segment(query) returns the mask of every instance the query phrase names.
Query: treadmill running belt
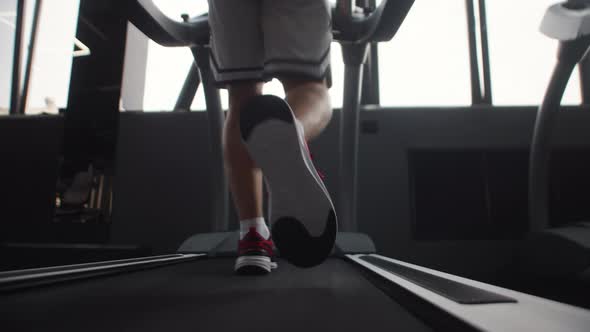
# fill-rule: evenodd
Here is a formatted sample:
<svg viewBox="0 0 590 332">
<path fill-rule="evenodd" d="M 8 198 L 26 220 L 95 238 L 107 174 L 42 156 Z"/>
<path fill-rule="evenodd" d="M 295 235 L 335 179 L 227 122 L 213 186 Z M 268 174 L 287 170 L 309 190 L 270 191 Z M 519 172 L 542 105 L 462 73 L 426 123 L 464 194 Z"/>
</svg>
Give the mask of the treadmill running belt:
<svg viewBox="0 0 590 332">
<path fill-rule="evenodd" d="M 298 331 L 431 331 L 428 327 L 364 278 L 352 264 L 340 259 L 330 259 L 320 266 L 309 269 L 299 269 L 281 260 L 277 269 L 267 276 L 235 276 L 232 271 L 234 259 L 217 258 L 185 263 L 150 270 L 38 288 L 22 292 L 5 294 L 0 299 L 0 328 L 3 332 L 14 331 L 142 331 Z"/>
<path fill-rule="evenodd" d="M 515 299 L 478 288 L 432 274 L 418 270 L 399 264 L 373 256 L 362 256 L 361 259 L 392 273 L 407 280 L 417 284 L 427 289 L 461 304 L 479 304 L 502 303 L 513 303 L 517 302 Z"/>
</svg>

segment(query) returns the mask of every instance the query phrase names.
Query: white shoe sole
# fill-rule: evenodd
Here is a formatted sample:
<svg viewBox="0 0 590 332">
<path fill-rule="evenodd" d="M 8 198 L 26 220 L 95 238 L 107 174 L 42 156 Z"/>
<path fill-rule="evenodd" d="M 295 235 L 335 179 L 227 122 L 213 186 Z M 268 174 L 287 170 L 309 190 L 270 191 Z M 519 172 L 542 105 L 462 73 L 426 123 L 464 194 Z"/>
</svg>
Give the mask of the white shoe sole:
<svg viewBox="0 0 590 332">
<path fill-rule="evenodd" d="M 303 267 L 315 266 L 325 260 L 333 249 L 337 228 L 335 210 L 329 195 L 311 160 L 291 110 L 286 102 L 276 96 L 259 96 L 250 101 L 242 112 L 241 125 L 242 135 L 251 156 L 263 171 L 271 199 L 271 218 L 270 222 L 273 239 L 281 255 L 295 265 Z"/>
<path fill-rule="evenodd" d="M 237 258 L 234 268 L 234 271 L 239 274 L 266 274 L 271 272 L 273 268 L 277 267 L 276 263 L 271 261 L 270 257 L 264 256 L 241 256 Z"/>
</svg>

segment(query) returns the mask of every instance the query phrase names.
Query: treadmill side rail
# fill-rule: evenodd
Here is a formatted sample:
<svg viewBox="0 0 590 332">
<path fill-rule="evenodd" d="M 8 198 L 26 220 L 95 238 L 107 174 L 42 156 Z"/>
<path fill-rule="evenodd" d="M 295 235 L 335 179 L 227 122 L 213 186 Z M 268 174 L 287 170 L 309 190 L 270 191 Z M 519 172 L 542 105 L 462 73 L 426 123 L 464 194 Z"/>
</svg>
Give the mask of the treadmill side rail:
<svg viewBox="0 0 590 332">
<path fill-rule="evenodd" d="M 172 255 L 154 256 L 133 259 L 129 259 L 63 266 L 35 269 L 12 271 L 0 273 L 0 293 L 62 282 L 115 274 L 135 271 L 175 264 L 193 260 L 206 256 L 204 255 L 191 254 L 187 255 L 176 254 Z"/>
<path fill-rule="evenodd" d="M 480 304 L 476 305 L 459 303 L 437 293 L 431 290 L 369 262 L 363 259 L 366 255 L 347 255 L 348 259 L 395 285 L 409 292 L 455 317 L 476 328 L 487 331 L 580 331 L 587 331 L 590 324 L 590 310 L 580 308 L 503 288 L 442 272 L 378 255 L 369 255 L 375 258 L 393 263 L 406 268 L 426 273 L 514 299 L 518 302 Z"/>
<path fill-rule="evenodd" d="M 375 255 L 360 256 L 361 259 L 407 280 L 417 284 L 458 303 L 475 305 L 478 304 L 504 303 L 515 303 L 518 301 L 511 297 L 492 292 L 470 285 L 429 273 L 374 256 Z"/>
</svg>

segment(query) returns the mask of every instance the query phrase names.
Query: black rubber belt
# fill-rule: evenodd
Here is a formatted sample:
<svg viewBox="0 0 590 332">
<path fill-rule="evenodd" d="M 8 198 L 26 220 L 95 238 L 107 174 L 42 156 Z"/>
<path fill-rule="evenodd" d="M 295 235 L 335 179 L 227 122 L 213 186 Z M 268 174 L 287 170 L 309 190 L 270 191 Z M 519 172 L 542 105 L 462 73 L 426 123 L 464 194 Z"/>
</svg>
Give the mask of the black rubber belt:
<svg viewBox="0 0 590 332">
<path fill-rule="evenodd" d="M 363 256 L 359 258 L 398 276 L 445 297 L 458 303 L 465 304 L 480 304 L 503 303 L 517 303 L 516 299 L 468 285 L 415 269 L 374 256 Z"/>
<path fill-rule="evenodd" d="M 278 261 L 279 268 L 264 276 L 236 276 L 233 271 L 235 258 L 216 258 L 133 273 L 127 273 L 105 278 L 94 278 L 81 282 L 61 284 L 32 291 L 0 295 L 0 328 L 3 332 L 20 331 L 100 332 L 109 331 L 133 331 L 150 332 L 173 331 L 242 331 L 273 332 L 332 331 L 345 332 L 374 331 L 393 331 L 423 332 L 432 331 L 431 327 L 373 285 L 352 264 L 340 259 L 329 259 L 319 266 L 308 269 L 297 268 L 280 259 Z"/>
</svg>

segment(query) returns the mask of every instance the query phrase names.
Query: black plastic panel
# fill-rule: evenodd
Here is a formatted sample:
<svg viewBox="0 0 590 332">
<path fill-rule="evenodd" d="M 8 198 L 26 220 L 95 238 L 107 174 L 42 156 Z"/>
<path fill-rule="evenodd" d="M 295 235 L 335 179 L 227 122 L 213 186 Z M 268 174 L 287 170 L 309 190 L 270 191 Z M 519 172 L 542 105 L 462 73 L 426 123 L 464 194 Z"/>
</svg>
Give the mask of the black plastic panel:
<svg viewBox="0 0 590 332">
<path fill-rule="evenodd" d="M 409 151 L 408 156 L 413 223 L 413 235 L 415 239 L 426 241 L 490 239 L 521 239 L 528 229 L 528 149 L 415 149 Z M 590 207 L 586 204 L 588 195 L 584 192 L 590 183 L 590 150 L 582 148 L 558 149 L 552 153 L 550 198 L 551 226 L 558 226 L 590 218 Z"/>
<path fill-rule="evenodd" d="M 64 121 L 61 116 L 45 115 L 21 116 L 0 117 L 0 230 L 0 242 L 7 242 L 20 241 L 35 242 L 52 241 L 51 234 L 49 229 L 54 213 L 56 186 L 60 155 L 62 148 Z"/>
</svg>

